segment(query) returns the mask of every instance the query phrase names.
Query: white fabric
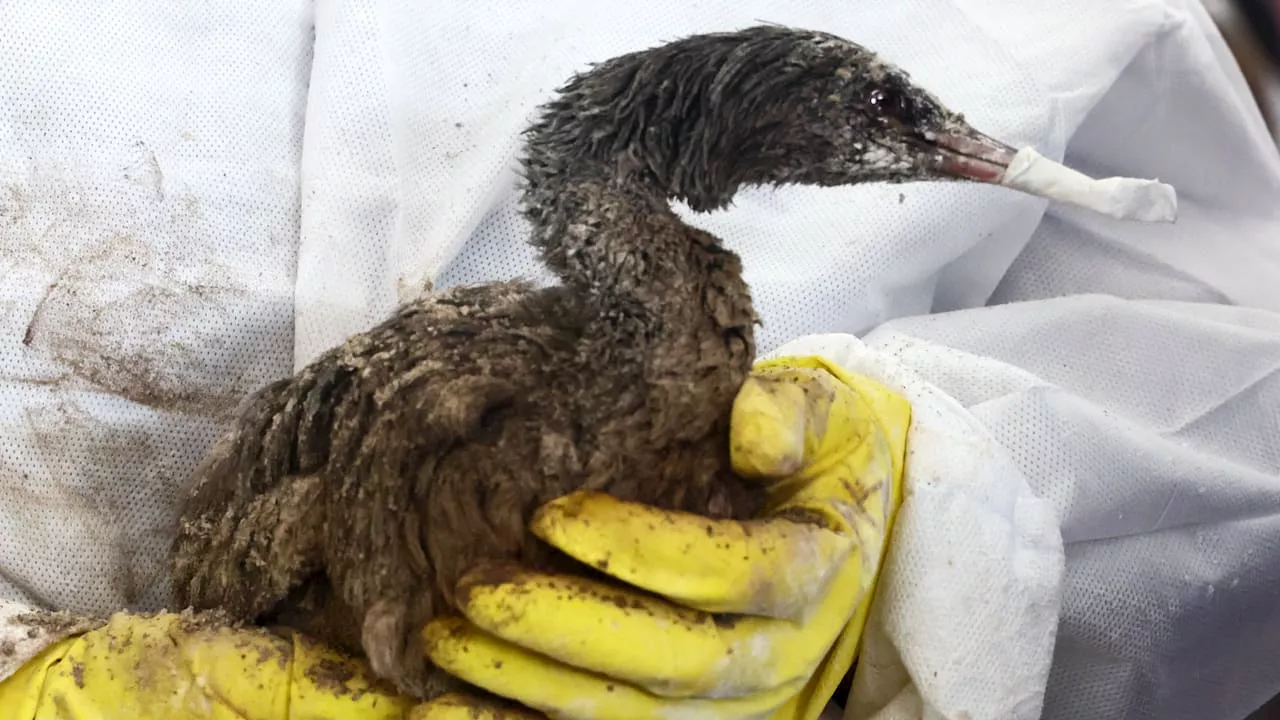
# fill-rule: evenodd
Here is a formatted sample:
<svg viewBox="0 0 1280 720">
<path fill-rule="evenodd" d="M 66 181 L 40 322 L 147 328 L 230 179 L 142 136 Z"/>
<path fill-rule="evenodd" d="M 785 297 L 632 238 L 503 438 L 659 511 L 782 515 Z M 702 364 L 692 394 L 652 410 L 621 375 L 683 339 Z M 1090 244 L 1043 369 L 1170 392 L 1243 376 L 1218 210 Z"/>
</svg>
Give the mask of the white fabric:
<svg viewBox="0 0 1280 720">
<path fill-rule="evenodd" d="M 1280 690 L 1280 615 L 1274 607 L 1280 580 L 1280 313 L 1216 305 L 1079 296 L 892 321 L 864 338 L 870 348 L 894 358 L 958 402 L 1005 448 L 1037 496 L 1052 503 L 1066 546 L 1065 594 L 1043 717 L 1049 720 L 1104 718 L 1241 718 Z M 992 677 L 987 638 L 969 634 L 985 623 L 955 614 L 956 624 L 930 624 L 940 636 L 972 646 L 939 658 L 932 648 L 954 646 L 920 633 L 892 600 L 875 609 L 868 631 L 868 657 L 904 658 L 917 688 L 903 688 L 895 702 L 916 693 L 945 712 L 923 717 L 960 718 L 957 705 L 938 705 L 956 686 L 936 679 L 952 673 L 959 682 Z M 926 554 L 908 568 L 904 546 L 890 546 L 899 556 L 890 571 L 908 596 L 933 585 L 943 560 Z M 981 580 L 969 578 L 954 585 L 963 599 Z M 1001 559 L 1020 568 L 1026 553 L 1005 553 Z M 1031 717 L 1036 715 L 974 712 L 969 717 Z M 886 713 L 876 720 L 918 716 Z"/>
<path fill-rule="evenodd" d="M 1280 664 L 1262 649 L 1280 644 L 1272 604 L 1280 589 L 1279 528 L 1267 521 L 1280 482 L 1274 373 L 1280 246 L 1280 163 L 1226 50 L 1197 0 L 930 0 L 716 4 L 559 1 L 529 5 L 492 0 L 427 5 L 406 0 L 188 3 L 162 7 L 140 0 L 13 0 L 0 5 L 0 512 L 0 598 L 85 611 L 159 607 L 164 599 L 163 559 L 174 489 L 198 459 L 234 398 L 371 324 L 418 288 L 525 275 L 542 278 L 516 212 L 510 161 L 529 110 L 585 63 L 693 32 L 770 21 L 824 28 L 875 47 L 994 137 L 1036 149 L 1092 176 L 1156 177 L 1178 188 L 1176 225 L 1124 223 L 994 187 L 949 184 L 747 191 L 731 211 L 693 218 L 741 253 L 764 323 L 763 350 L 811 333 L 865 333 L 889 320 L 1001 302 L 1018 305 L 897 321 L 868 339 L 966 409 L 1016 466 L 997 474 L 1011 499 L 1017 474 L 1056 509 L 1067 545 L 1062 608 L 1044 712 L 1046 718 L 1238 718 L 1280 687 Z M 881 604 L 868 630 L 868 655 L 908 674 L 860 678 L 851 708 L 883 708 L 880 718 L 1036 717 L 1038 665 L 1030 658 L 1016 677 L 969 658 L 1045 656 L 1050 639 L 1040 634 L 979 651 L 981 612 L 962 622 L 907 626 L 906 608 L 948 605 L 953 587 L 919 576 Z M 1252 314 L 1211 306 L 1187 309 L 1092 299 L 1017 302 L 1084 292 L 1254 306 Z M 928 555 L 916 541 L 896 545 L 891 572 L 911 578 L 906 561 Z M 1050 542 L 1030 530 L 1008 537 L 990 567 L 1018 559 L 1019 536 Z M 1037 525 L 1003 505 L 986 509 L 1022 531 Z M 1045 574 L 1018 566 L 1028 588 L 1048 587 Z M 926 518 L 903 531 L 937 540 Z M 1032 627 L 1035 607 L 1016 614 Z"/>
<path fill-rule="evenodd" d="M 254 0 L 169 7 L 143 2 L 16 0 L 0 4 L 0 598 L 67 608 L 154 607 L 164 602 L 163 570 L 174 490 L 215 436 L 217 413 L 230 408 L 245 392 L 290 371 L 298 216 L 299 159 L 311 48 L 307 2 L 259 3 Z"/>
</svg>

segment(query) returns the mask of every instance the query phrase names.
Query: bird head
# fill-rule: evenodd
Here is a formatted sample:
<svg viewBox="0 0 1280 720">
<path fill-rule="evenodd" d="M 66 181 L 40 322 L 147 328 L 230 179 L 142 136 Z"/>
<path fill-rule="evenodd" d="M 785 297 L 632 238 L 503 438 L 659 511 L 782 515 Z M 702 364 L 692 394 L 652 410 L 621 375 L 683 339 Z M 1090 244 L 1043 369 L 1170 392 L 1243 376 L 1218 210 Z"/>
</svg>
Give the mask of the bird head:
<svg viewBox="0 0 1280 720">
<path fill-rule="evenodd" d="M 792 32 L 793 52 L 779 63 L 779 75 L 790 76 L 791 89 L 781 94 L 794 106 L 787 112 L 772 114 L 766 126 L 778 129 L 770 140 L 768 132 L 747 132 L 759 135 L 757 157 L 773 155 L 793 158 L 774 170 L 762 170 L 767 179 L 828 185 L 864 182 L 899 182 L 929 180 L 998 182 L 1017 151 L 971 126 L 960 114 L 946 107 L 935 95 L 912 82 L 908 73 L 860 45 L 828 34 Z"/>
<path fill-rule="evenodd" d="M 867 182 L 956 181 L 999 182 L 1016 151 L 978 131 L 929 92 L 914 84 L 907 73 L 861 45 L 827 33 L 774 26 L 761 26 L 734 32 L 697 35 L 604 62 L 573 78 L 547 107 L 541 121 L 531 129 L 534 165 L 552 149 L 559 157 L 596 164 L 624 182 L 645 177 L 669 198 L 682 200 L 697 211 L 725 207 L 741 186 L 755 184 L 843 185 Z"/>
</svg>

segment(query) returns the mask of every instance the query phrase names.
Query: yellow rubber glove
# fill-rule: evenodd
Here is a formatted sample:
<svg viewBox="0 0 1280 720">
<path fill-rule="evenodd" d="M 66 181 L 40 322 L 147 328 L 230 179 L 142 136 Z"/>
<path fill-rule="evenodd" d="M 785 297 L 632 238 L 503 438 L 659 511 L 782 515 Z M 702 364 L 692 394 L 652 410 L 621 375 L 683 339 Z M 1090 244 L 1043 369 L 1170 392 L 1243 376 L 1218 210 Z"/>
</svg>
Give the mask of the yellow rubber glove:
<svg viewBox="0 0 1280 720">
<path fill-rule="evenodd" d="M 0 684 L 0 720 L 297 720 L 327 718 L 359 720 L 401 720 L 414 704 L 372 681 L 365 665 L 347 658 L 293 633 L 289 639 L 259 629 L 204 629 L 178 614 L 139 615 L 118 613 L 100 628 L 54 643 Z"/>
<path fill-rule="evenodd" d="M 541 539 L 643 592 L 632 592 L 574 577 L 554 576 L 508 568 L 488 568 L 464 578 L 459 593 L 465 618 L 437 618 L 423 631 L 430 657 L 438 666 L 475 685 L 556 718 L 640 720 L 677 717 L 811 720 L 819 715 L 854 659 L 900 494 L 910 408 L 904 398 L 868 379 L 852 376 L 817 357 L 761 362 L 736 399 L 732 427 L 733 465 L 742 475 L 775 479 L 776 489 L 766 517 L 748 522 L 718 521 L 626 503 L 598 493 L 577 493 L 542 506 L 531 525 Z M 452 720 L 472 717 L 468 697 L 451 696 L 419 708 L 423 718 Z M 489 718 L 517 718 L 493 712 Z"/>
</svg>

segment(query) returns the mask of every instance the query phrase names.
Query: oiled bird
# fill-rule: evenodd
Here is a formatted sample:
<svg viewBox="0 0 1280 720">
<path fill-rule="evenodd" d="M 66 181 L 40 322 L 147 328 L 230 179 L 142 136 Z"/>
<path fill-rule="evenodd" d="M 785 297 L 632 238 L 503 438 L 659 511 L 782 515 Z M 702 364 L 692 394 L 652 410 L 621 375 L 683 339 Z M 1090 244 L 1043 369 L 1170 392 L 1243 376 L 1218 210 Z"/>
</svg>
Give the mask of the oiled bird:
<svg viewBox="0 0 1280 720">
<path fill-rule="evenodd" d="M 677 199 L 697 212 L 725 208 L 741 186 L 947 180 L 997 182 L 1013 152 L 975 130 L 901 70 L 856 43 L 820 31 L 764 26 L 689 37 L 603 62 L 571 78 L 541 110 L 526 134 L 522 159 L 523 207 L 536 248 L 559 282 L 545 289 L 514 281 L 455 288 L 423 296 L 247 400 L 236 422 L 196 470 L 173 548 L 174 592 L 178 605 L 221 609 L 246 620 L 281 618 L 368 657 L 374 672 L 413 696 L 430 697 L 445 686 L 424 660 L 417 631 L 434 615 L 454 611 L 453 592 L 460 575 L 483 563 L 506 560 L 546 569 L 562 561 L 528 532 L 526 524 L 539 504 L 578 489 L 596 489 L 630 500 L 722 517 L 748 517 L 760 507 L 764 490 L 730 472 L 728 422 L 732 404 L 755 359 L 755 314 L 739 258 L 711 234 L 683 223 L 670 206 Z"/>
</svg>

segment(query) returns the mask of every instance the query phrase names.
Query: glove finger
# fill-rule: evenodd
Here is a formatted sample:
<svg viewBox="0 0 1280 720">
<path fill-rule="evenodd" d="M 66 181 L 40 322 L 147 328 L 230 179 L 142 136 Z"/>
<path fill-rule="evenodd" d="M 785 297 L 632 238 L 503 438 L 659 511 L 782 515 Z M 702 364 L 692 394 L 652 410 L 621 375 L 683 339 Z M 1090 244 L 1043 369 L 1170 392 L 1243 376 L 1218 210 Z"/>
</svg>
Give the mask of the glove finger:
<svg viewBox="0 0 1280 720">
<path fill-rule="evenodd" d="M 804 418 L 804 463 L 788 477 L 786 484 L 797 489 L 827 474 L 830 468 L 860 453 L 879 463 L 887 461 L 892 467 L 891 476 L 900 479 L 904 469 L 907 434 L 911 423 L 911 406 L 904 396 L 869 378 L 851 374 L 820 357 L 792 357 L 760 362 L 753 370 L 752 381 L 734 407 L 735 453 L 741 445 L 756 448 L 755 454 L 734 455 L 734 470 L 743 475 L 768 471 L 770 463 L 782 468 L 789 462 L 781 449 L 770 450 L 770 432 L 779 433 L 767 419 L 779 415 Z M 837 499 L 857 499 L 859 492 L 839 493 L 839 487 L 829 483 L 826 488 L 815 488 L 818 495 Z M 783 487 L 778 494 L 789 495 Z M 854 467 L 853 478 L 860 475 Z"/>
<path fill-rule="evenodd" d="M 716 668 L 725 664 L 728 649 L 710 615 L 674 605 L 662 599 L 574 576 L 546 574 L 523 570 L 517 566 L 489 566 L 470 573 L 461 580 L 455 596 L 462 614 L 479 628 L 517 646 L 526 648 L 571 666 L 630 683 L 664 696 L 686 696 L 704 692 L 715 680 Z"/>
<path fill-rule="evenodd" d="M 457 594 L 461 611 L 473 625 L 503 640 L 576 668 L 623 681 L 664 697 L 733 697 L 749 695 L 803 680 L 812 673 L 867 593 L 872 576 L 864 577 L 861 553 L 833 567 L 834 580 L 802 623 L 754 616 L 717 621 L 708 614 L 681 608 L 664 600 L 572 576 L 553 576 L 509 568 L 491 568 L 466 576 Z"/>
<path fill-rule="evenodd" d="M 736 394 L 731 414 L 731 461 L 735 472 L 744 477 L 774 480 L 788 477 L 802 469 L 808 450 L 806 440 L 814 436 L 815 424 L 808 420 L 811 409 L 806 386 L 796 382 L 781 382 L 753 371 Z"/>
<path fill-rule="evenodd" d="M 892 480 L 901 475 L 911 405 L 902 397 L 870 379 L 852 376 L 818 358 L 792 358 L 758 365 L 735 403 L 733 421 L 733 461 L 736 473 L 747 475 L 779 471 L 792 466 L 798 451 L 804 459 L 774 490 L 770 514 L 805 518 L 842 534 L 849 534 L 851 519 L 868 498 L 880 492 L 882 500 L 889 500 Z M 776 429 L 778 416 L 789 418 L 785 424 L 794 429 L 788 434 Z M 800 440 L 779 440 L 789 434 L 800 436 Z"/>
<path fill-rule="evenodd" d="M 504 706 L 492 701 L 474 696 L 450 693 L 413 708 L 405 720 L 547 720 L 545 715 L 528 709 L 511 706 Z"/>
<path fill-rule="evenodd" d="M 628 584 L 662 596 L 684 606 L 709 612 L 797 618 L 827 583 L 834 567 L 853 550 L 853 538 L 813 524 L 793 522 L 781 516 L 748 521 L 716 520 L 697 515 L 662 510 L 642 504 L 623 501 L 602 493 L 582 491 L 553 500 L 539 508 L 530 525 L 535 535 L 569 555 Z"/>
<path fill-rule="evenodd" d="M 543 712 L 553 718 L 592 720 L 665 720 L 672 717 L 726 718 L 763 717 L 786 701 L 803 686 L 800 681 L 747 697 L 720 699 L 674 699 L 658 697 L 626 683 L 569 667 L 485 633 L 460 617 L 432 620 L 423 633 L 427 652 L 433 663 L 450 673 L 476 686 Z"/>
</svg>

